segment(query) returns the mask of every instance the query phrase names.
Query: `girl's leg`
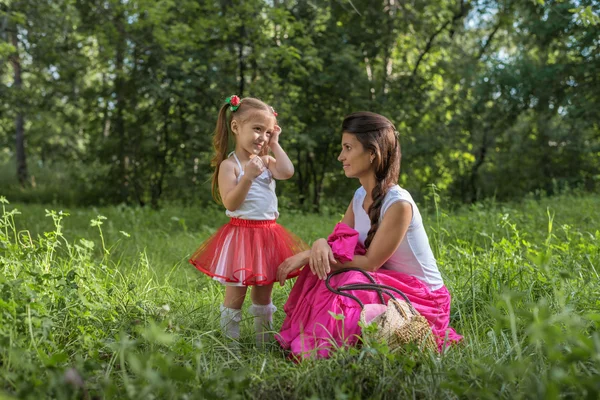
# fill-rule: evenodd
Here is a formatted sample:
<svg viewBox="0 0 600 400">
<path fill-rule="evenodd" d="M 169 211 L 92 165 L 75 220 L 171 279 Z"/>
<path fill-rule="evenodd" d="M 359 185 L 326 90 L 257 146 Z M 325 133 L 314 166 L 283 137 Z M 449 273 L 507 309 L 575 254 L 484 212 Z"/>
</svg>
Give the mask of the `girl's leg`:
<svg viewBox="0 0 600 400">
<path fill-rule="evenodd" d="M 240 333 L 241 309 L 246 295 L 247 287 L 243 286 L 226 286 L 225 293 L 224 304 L 220 306 L 221 314 L 221 318 L 220 322 L 221 328 L 225 336 L 234 339 L 239 339 Z"/>
<path fill-rule="evenodd" d="M 256 334 L 256 339 L 257 345 L 262 345 L 271 339 L 271 335 L 267 332 L 272 330 L 272 315 L 278 309 L 272 304 L 271 297 L 273 284 L 262 286 L 254 286 L 251 293 L 252 303 L 253 303 L 249 310 L 250 314 L 255 317 L 254 322 Z"/>
</svg>

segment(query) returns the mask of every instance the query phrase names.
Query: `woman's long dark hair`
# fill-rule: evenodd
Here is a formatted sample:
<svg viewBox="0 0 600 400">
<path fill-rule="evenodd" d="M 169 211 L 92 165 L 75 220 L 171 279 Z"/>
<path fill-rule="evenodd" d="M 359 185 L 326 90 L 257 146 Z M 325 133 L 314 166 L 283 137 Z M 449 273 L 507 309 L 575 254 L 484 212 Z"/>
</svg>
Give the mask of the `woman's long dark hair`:
<svg viewBox="0 0 600 400">
<path fill-rule="evenodd" d="M 369 208 L 368 213 L 371 222 L 371 226 L 364 244 L 368 249 L 374 237 L 379 226 L 381 209 L 385 195 L 391 186 L 397 183 L 400 171 L 401 151 L 398 135 L 395 126 L 385 117 L 375 113 L 367 112 L 358 112 L 346 116 L 342 124 L 342 133 L 353 134 L 366 150 L 372 152 L 374 156 L 373 163 L 375 167 L 376 185 L 373 190 L 372 195 L 373 202 Z"/>
</svg>

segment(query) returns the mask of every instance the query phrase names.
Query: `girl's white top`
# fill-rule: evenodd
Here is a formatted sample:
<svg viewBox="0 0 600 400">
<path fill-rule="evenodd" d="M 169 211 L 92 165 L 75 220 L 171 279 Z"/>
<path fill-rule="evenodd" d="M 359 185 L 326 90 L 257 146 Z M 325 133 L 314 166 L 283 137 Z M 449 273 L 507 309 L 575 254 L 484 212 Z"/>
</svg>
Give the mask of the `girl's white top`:
<svg viewBox="0 0 600 400">
<path fill-rule="evenodd" d="M 396 184 L 385 195 L 381 209 L 380 221 L 391 205 L 397 202 L 402 201 L 409 203 L 412 208 L 412 218 L 405 236 L 397 249 L 381 268 L 388 269 L 414 276 L 423 282 L 432 290 L 440 289 L 444 284 L 428 240 L 427 234 L 423 225 L 421 215 L 410 193 Z M 363 203 L 366 196 L 366 190 L 361 186 L 355 193 L 353 200 L 353 210 L 355 218 L 355 230 L 359 232 L 359 240 L 363 245 L 371 225 L 370 219 L 363 207 Z"/>
<path fill-rule="evenodd" d="M 272 220 L 277 219 L 279 215 L 278 210 L 278 202 L 275 190 L 276 183 L 270 170 L 266 169 L 258 177 L 254 179 L 245 199 L 239 208 L 233 211 L 226 210 L 226 216 L 237 218 L 251 220 Z M 240 162 L 235 153 L 231 153 L 238 165 L 240 172 L 237 178 L 238 183 L 244 174 L 244 171 Z"/>
</svg>

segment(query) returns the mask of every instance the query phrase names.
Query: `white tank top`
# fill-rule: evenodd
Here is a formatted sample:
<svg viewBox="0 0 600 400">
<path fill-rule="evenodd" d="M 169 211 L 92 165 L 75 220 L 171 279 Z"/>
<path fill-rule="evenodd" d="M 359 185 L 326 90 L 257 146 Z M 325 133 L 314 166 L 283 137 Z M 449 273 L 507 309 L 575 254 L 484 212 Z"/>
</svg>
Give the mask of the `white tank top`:
<svg viewBox="0 0 600 400">
<path fill-rule="evenodd" d="M 276 183 L 270 170 L 266 169 L 261 175 L 254 179 L 244 201 L 239 208 L 233 211 L 226 210 L 226 216 L 237 218 L 251 220 L 273 220 L 277 219 L 279 215 L 278 210 L 278 202 L 275 190 Z M 233 155 L 235 160 L 238 165 L 240 172 L 237 178 L 238 184 L 244 173 L 244 171 L 240 162 L 233 151 L 229 156 Z"/>
<path fill-rule="evenodd" d="M 381 210 L 380 221 L 392 204 L 401 201 L 408 202 L 412 208 L 412 218 L 405 236 L 397 249 L 381 268 L 392 270 L 413 276 L 425 283 L 432 290 L 436 290 L 442 287 L 444 283 L 438 268 L 425 231 L 420 213 L 410 193 L 396 184 L 388 190 L 384 198 Z M 353 200 L 353 210 L 355 218 L 355 230 L 359 232 L 359 240 L 363 245 L 371 225 L 369 216 L 363 208 L 363 203 L 366 196 L 366 190 L 361 186 L 355 193 Z"/>
</svg>

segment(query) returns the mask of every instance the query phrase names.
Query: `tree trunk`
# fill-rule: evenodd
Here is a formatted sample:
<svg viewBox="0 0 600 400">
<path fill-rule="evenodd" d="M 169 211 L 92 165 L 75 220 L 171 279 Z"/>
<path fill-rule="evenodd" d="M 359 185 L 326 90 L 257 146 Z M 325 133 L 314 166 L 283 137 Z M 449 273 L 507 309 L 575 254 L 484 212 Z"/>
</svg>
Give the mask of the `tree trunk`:
<svg viewBox="0 0 600 400">
<path fill-rule="evenodd" d="M 305 181 L 304 177 L 305 175 L 303 172 L 301 160 L 302 153 L 299 144 L 296 147 L 296 158 L 299 164 L 296 169 L 296 173 L 297 179 L 296 179 L 298 194 L 299 194 L 298 198 L 300 206 L 304 204 L 306 197 L 305 195 L 307 192 L 305 185 Z"/>
<path fill-rule="evenodd" d="M 15 48 L 15 52 L 11 59 L 14 72 L 14 88 L 19 98 L 17 108 L 17 113 L 15 121 L 16 135 L 15 134 L 16 144 L 16 169 L 18 181 L 21 186 L 25 186 L 27 182 L 28 176 L 25 149 L 24 116 L 22 106 L 21 96 L 22 85 L 21 68 L 16 25 L 14 29 L 11 33 L 11 40 L 12 44 Z"/>
<path fill-rule="evenodd" d="M 115 129 L 117 137 L 116 139 L 118 148 L 117 152 L 118 156 L 117 179 L 119 185 L 121 201 L 125 202 L 129 202 L 129 179 L 127 174 L 129 159 L 126 152 L 127 141 L 125 128 L 124 111 L 126 107 L 125 100 L 125 82 L 123 69 L 126 46 L 124 20 L 123 10 L 119 10 L 115 18 L 115 23 L 118 33 L 115 60 L 115 69 L 116 75 L 115 82 L 116 104 Z"/>
<path fill-rule="evenodd" d="M 246 68 L 243 51 L 244 46 L 245 30 L 244 24 L 239 28 L 239 32 L 238 53 L 239 77 L 239 84 L 238 95 L 242 98 L 244 95 L 245 83 L 245 78 Z"/>
<path fill-rule="evenodd" d="M 318 212 L 318 193 L 319 191 L 317 174 L 316 167 L 315 167 L 313 155 L 309 152 L 307 152 L 307 163 L 309 171 L 309 175 L 312 181 L 312 187 L 313 191 L 312 202 L 313 207 L 312 212 Z"/>
<path fill-rule="evenodd" d="M 487 134 L 488 133 L 484 132 L 482 140 L 481 145 L 476 153 L 476 160 L 471 169 L 471 170 L 468 182 L 468 189 L 465 194 L 467 196 L 466 201 L 467 203 L 471 204 L 476 202 L 478 198 L 478 189 L 477 180 L 479 169 L 485 162 L 488 148 L 488 141 Z"/>
<path fill-rule="evenodd" d="M 155 158 L 155 164 L 156 168 L 155 173 L 155 177 L 152 181 L 151 196 L 151 206 L 154 210 L 159 208 L 159 200 L 163 190 L 164 179 L 168 166 L 168 154 L 170 143 L 169 133 L 170 115 L 170 103 L 168 98 L 163 105 L 163 130 L 162 143 L 158 140 Z"/>
<path fill-rule="evenodd" d="M 389 77 L 391 76 L 393 68 L 393 60 L 392 53 L 396 43 L 396 40 L 394 36 L 394 27 L 395 11 L 397 6 L 394 1 L 387 0 L 384 7 L 387 31 L 385 34 L 384 47 L 381 89 L 380 94 L 382 102 L 386 102 L 389 89 Z"/>
</svg>

